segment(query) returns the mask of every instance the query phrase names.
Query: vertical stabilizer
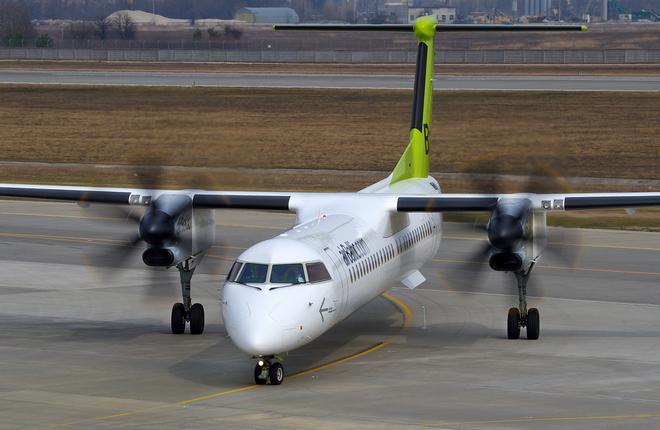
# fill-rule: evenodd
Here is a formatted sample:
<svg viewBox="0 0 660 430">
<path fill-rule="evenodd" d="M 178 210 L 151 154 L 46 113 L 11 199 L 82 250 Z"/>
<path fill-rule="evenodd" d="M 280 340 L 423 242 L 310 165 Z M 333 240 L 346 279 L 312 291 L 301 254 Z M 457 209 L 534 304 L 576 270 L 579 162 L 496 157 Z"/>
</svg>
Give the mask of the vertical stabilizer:
<svg viewBox="0 0 660 430">
<path fill-rule="evenodd" d="M 424 16 L 416 20 L 413 27 L 415 35 L 419 41 L 416 68 L 410 131 L 409 143 L 404 153 L 394 169 L 392 176 L 391 184 L 412 178 L 426 178 L 429 174 L 429 148 L 433 90 L 432 85 L 434 69 L 434 40 L 437 22 L 433 16 Z"/>
</svg>

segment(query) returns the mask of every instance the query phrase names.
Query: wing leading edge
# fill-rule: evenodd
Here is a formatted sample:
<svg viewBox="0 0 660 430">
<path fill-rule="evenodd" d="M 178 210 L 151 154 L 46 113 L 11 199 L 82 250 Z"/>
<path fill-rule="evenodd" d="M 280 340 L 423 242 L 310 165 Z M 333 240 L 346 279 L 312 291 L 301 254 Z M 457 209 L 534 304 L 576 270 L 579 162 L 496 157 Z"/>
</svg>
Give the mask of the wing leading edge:
<svg viewBox="0 0 660 430">
<path fill-rule="evenodd" d="M 484 212 L 491 211 L 497 204 L 500 199 L 527 199 L 531 201 L 533 210 L 544 211 L 564 211 L 594 209 L 660 206 L 660 192 L 634 193 L 533 194 L 526 193 L 512 194 L 462 194 L 416 195 L 349 193 L 319 193 L 245 192 L 189 190 L 147 190 L 128 188 L 107 188 L 52 186 L 17 184 L 0 184 L 0 196 L 20 198 L 95 203 L 147 206 L 163 194 L 186 194 L 192 199 L 193 207 L 212 209 L 236 209 L 275 210 L 296 212 L 306 206 L 331 205 L 335 203 L 369 204 L 380 203 L 379 207 L 394 212 Z"/>
<path fill-rule="evenodd" d="M 533 210 L 542 211 L 563 211 L 612 208 L 632 208 L 637 207 L 660 206 L 660 193 L 593 193 L 571 194 L 542 194 L 521 193 L 517 194 L 482 195 L 474 194 L 445 194 L 434 196 L 409 196 L 399 197 L 397 201 L 397 212 L 454 212 L 487 211 L 492 210 L 500 199 L 527 199 L 531 201 Z"/>
</svg>

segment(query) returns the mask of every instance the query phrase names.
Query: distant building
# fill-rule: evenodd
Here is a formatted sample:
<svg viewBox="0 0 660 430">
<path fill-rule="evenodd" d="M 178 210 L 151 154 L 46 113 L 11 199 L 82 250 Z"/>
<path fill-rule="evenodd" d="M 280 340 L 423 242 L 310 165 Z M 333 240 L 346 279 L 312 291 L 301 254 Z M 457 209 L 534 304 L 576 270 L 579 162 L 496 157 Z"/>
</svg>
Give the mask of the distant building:
<svg viewBox="0 0 660 430">
<path fill-rule="evenodd" d="M 412 23 L 416 18 L 427 15 L 431 16 L 435 16 L 439 23 L 448 24 L 454 23 L 456 19 L 456 8 L 452 7 L 409 7 L 407 15 L 409 23 Z"/>
<path fill-rule="evenodd" d="M 235 15 L 235 19 L 238 20 L 250 23 L 261 23 L 284 24 L 295 24 L 299 22 L 299 16 L 293 9 L 285 7 L 245 7 L 238 10 Z"/>
<path fill-rule="evenodd" d="M 524 0 L 524 16 L 537 16 L 544 17 L 550 15 L 551 4 L 551 0 Z"/>
</svg>

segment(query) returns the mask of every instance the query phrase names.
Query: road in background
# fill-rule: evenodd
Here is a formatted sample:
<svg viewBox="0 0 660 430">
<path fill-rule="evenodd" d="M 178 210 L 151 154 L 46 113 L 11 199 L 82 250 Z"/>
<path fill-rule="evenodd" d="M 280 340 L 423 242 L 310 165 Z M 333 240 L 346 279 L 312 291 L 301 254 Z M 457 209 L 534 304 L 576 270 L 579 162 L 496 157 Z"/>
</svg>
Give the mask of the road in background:
<svg viewBox="0 0 660 430">
<path fill-rule="evenodd" d="M 541 308 L 541 340 L 505 340 L 506 311 L 515 301 L 512 276 L 486 270 L 479 278 L 472 275 L 483 265 L 472 257 L 484 239 L 483 234 L 457 224 L 446 224 L 446 238 L 437 257 L 422 270 L 429 281 L 412 292 L 393 282 L 393 293 L 413 315 L 405 328 L 403 314 L 386 299 L 377 299 L 314 342 L 284 357 L 288 374 L 314 368 L 338 358 L 353 355 L 353 359 L 286 380 L 281 387 L 252 387 L 252 360 L 237 350 L 226 336 L 219 313 L 218 292 L 229 264 L 247 246 L 277 234 L 295 221 L 293 215 L 247 211 L 218 211 L 218 234 L 221 239 L 193 279 L 193 299 L 206 305 L 207 329 L 203 336 L 169 334 L 169 309 L 179 297 L 176 271 L 153 276 L 141 264 L 138 249 L 124 270 L 116 270 L 103 264 L 105 253 L 124 249 L 123 238 L 134 232 L 135 225 L 99 212 L 80 209 L 75 204 L 2 201 L 0 207 L 0 295 L 2 302 L 0 341 L 3 375 L 0 384 L 0 428 L 160 428 L 301 429 L 305 428 L 364 429 L 438 428 L 455 429 L 655 428 L 660 420 L 660 304 L 659 235 L 651 233 L 554 229 L 549 236 L 559 253 L 549 254 L 534 270 L 530 304 Z"/>
<path fill-rule="evenodd" d="M 67 71 L 0 70 L 0 83 L 41 84 L 125 85 L 154 86 L 195 86 L 236 87 L 305 88 L 380 89 L 413 89 L 413 75 L 366 75 L 332 74 L 268 73 L 226 73 L 148 72 L 125 71 L 121 72 Z M 660 91 L 660 77 L 619 76 L 613 77 L 597 76 L 517 76 L 513 77 L 475 76 L 436 76 L 434 83 L 435 89 L 456 90 L 533 90 L 556 91 Z"/>
</svg>

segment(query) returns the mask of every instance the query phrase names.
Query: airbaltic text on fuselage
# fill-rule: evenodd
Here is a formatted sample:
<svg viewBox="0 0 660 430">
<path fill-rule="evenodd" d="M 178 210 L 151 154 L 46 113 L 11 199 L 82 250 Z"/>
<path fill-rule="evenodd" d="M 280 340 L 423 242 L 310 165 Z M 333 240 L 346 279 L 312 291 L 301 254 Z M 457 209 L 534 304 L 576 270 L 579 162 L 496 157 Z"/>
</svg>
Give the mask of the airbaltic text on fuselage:
<svg viewBox="0 0 660 430">
<path fill-rule="evenodd" d="M 347 241 L 342 244 L 338 244 L 338 252 L 342 257 L 344 262 L 347 266 L 357 261 L 361 258 L 367 256 L 369 253 L 369 248 L 364 239 L 360 239 L 352 243 Z"/>
</svg>

